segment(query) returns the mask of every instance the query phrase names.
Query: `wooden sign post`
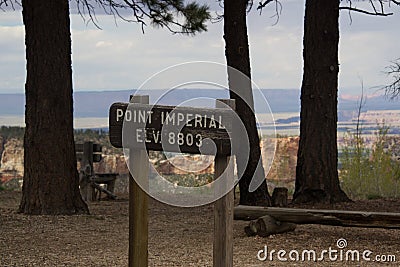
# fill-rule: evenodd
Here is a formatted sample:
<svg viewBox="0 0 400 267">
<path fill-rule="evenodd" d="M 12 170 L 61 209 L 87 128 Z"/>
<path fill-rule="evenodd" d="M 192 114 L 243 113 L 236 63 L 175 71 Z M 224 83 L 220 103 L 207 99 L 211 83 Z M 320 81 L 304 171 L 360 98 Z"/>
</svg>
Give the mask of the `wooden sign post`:
<svg viewBox="0 0 400 267">
<path fill-rule="evenodd" d="M 149 100 L 148 96 L 134 96 L 129 103 L 115 103 L 110 107 L 109 122 L 109 132 L 111 144 L 116 147 L 129 148 L 129 168 L 132 176 L 129 182 L 129 267 L 143 267 L 148 266 L 148 197 L 145 192 L 148 188 L 148 177 L 149 163 L 146 149 L 150 150 L 174 152 L 215 155 L 215 179 L 222 179 L 217 183 L 215 193 L 220 195 L 214 205 L 214 224 L 213 263 L 214 267 L 233 267 L 233 261 L 233 163 L 231 159 L 232 145 L 230 136 L 233 122 L 232 114 L 234 107 L 234 100 L 217 100 L 216 108 L 200 108 L 148 105 Z M 223 108 L 228 105 L 231 109 Z"/>
<path fill-rule="evenodd" d="M 234 190 L 232 186 L 234 182 L 234 166 L 230 156 L 217 154 L 214 163 L 214 179 L 225 178 L 227 183 L 221 185 L 227 187 L 231 187 L 231 190 L 224 196 L 223 196 L 214 203 L 214 229 L 213 252 L 213 267 L 221 266 L 228 267 L 233 267 L 233 230 Z M 221 100 L 215 104 L 217 108 L 221 108 L 223 104 L 230 106 L 234 111 L 235 107 L 235 103 L 234 100 Z M 222 188 L 222 191 L 226 191 L 230 188 Z"/>
<path fill-rule="evenodd" d="M 148 266 L 148 197 L 145 191 L 138 185 L 137 181 L 147 181 L 148 177 L 149 163 L 147 154 L 147 150 L 140 149 L 130 149 L 129 152 L 130 175 L 129 180 L 129 255 L 128 257 L 129 267 Z M 149 104 L 149 96 L 132 96 L 129 103 Z"/>
</svg>

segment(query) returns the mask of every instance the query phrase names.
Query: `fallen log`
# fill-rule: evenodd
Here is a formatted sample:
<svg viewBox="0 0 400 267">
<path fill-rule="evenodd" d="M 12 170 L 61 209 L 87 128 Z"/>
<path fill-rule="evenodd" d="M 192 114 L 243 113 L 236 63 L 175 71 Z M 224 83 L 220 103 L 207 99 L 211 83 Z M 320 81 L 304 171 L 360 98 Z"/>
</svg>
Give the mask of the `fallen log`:
<svg viewBox="0 0 400 267">
<path fill-rule="evenodd" d="M 248 227 L 247 225 L 244 229 L 247 235 L 248 236 L 253 236 L 257 235 L 261 237 L 266 237 L 270 235 L 279 234 L 295 230 L 296 226 L 294 223 L 282 222 L 276 220 L 271 216 L 267 215 L 262 217 L 261 217 L 256 220 L 250 222 Z"/>
<path fill-rule="evenodd" d="M 309 209 L 282 208 L 272 207 L 266 207 L 246 206 L 240 205 L 234 208 L 234 220 L 254 220 L 267 215 L 272 216 L 276 221 L 300 224 L 317 224 L 338 226 L 355 227 L 380 228 L 400 229 L 400 213 L 390 213 L 355 211 L 325 210 Z"/>
</svg>

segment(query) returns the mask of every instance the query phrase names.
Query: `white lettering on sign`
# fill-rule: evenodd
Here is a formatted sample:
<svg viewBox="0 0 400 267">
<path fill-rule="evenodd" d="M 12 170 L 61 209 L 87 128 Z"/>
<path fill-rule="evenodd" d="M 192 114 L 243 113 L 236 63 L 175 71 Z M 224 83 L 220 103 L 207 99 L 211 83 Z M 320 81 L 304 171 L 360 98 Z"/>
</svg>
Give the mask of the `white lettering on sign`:
<svg viewBox="0 0 400 267">
<path fill-rule="evenodd" d="M 192 123 L 191 122 L 193 118 L 192 119 L 193 115 L 193 114 L 188 113 L 186 116 L 187 119 L 186 126 L 191 127 L 192 127 Z"/>
<path fill-rule="evenodd" d="M 137 129 L 136 130 L 136 139 L 137 143 L 143 143 L 143 140 L 141 135 L 143 131 L 141 130 L 144 130 L 139 128 Z"/>
<path fill-rule="evenodd" d="M 171 115 L 168 111 L 166 114 L 163 112 L 161 114 L 161 123 L 164 124 L 168 125 L 169 124 L 175 125 L 175 114 L 177 113 L 172 113 Z"/>
<path fill-rule="evenodd" d="M 138 143 L 146 143 L 161 144 L 165 142 L 170 145 L 176 145 L 190 147 L 196 147 L 200 148 L 202 146 L 203 138 L 202 133 L 188 132 L 177 132 L 173 130 L 163 133 L 163 125 L 173 126 L 177 128 L 185 127 L 194 128 L 219 129 L 225 129 L 223 122 L 223 115 L 206 112 L 203 114 L 199 111 L 195 111 L 189 112 L 177 110 L 159 109 L 150 110 L 146 109 L 130 109 L 116 108 L 116 122 L 130 122 L 144 125 L 134 127 L 134 140 Z"/>
<path fill-rule="evenodd" d="M 203 115 L 199 114 L 184 113 L 174 112 L 166 112 L 162 111 L 160 117 L 161 115 L 161 124 L 166 125 L 181 126 L 185 125 L 188 127 L 195 127 L 195 128 L 199 127 L 219 129 L 223 129 L 225 128 L 222 123 L 222 117 L 220 114 L 217 119 L 213 114 L 208 118 L 206 114 Z M 218 126 L 216 125 L 218 121 Z"/>
<path fill-rule="evenodd" d="M 137 123 L 144 123 L 149 122 L 147 123 L 152 123 L 152 117 L 153 111 L 139 110 L 126 110 L 125 115 L 125 121 Z M 124 117 L 124 110 L 122 109 L 117 109 L 117 122 L 121 121 Z M 146 120 L 147 118 L 147 122 Z"/>
<path fill-rule="evenodd" d="M 181 133 L 169 132 L 166 141 L 171 145 L 177 144 L 181 146 L 183 145 L 190 146 L 194 145 L 198 147 L 202 147 L 202 138 L 201 134 Z M 152 143 L 160 144 L 162 143 L 161 136 L 161 131 L 153 129 L 149 129 L 137 128 L 136 131 L 136 143 Z"/>
<path fill-rule="evenodd" d="M 187 134 L 181 133 L 169 132 L 168 135 L 168 143 L 171 145 L 177 144 L 181 146 L 183 145 L 190 146 L 196 145 L 197 147 L 201 147 L 202 145 L 202 138 L 201 134 L 197 134 L 193 135 L 192 133 L 185 133 Z"/>
<path fill-rule="evenodd" d="M 202 127 L 202 116 L 198 114 L 195 114 L 195 123 L 194 127 Z"/>
<path fill-rule="evenodd" d="M 209 117 L 205 114 L 204 115 L 198 114 L 184 113 L 174 112 L 162 111 L 160 115 L 161 117 L 161 124 L 164 125 L 182 126 L 185 125 L 189 127 L 199 127 L 219 129 L 225 129 L 222 123 L 222 116 L 220 115 L 215 118 L 214 114 Z M 152 119 L 153 111 L 139 110 L 125 110 L 118 108 L 116 111 L 116 120 L 117 122 L 125 120 L 125 121 L 137 123 L 152 123 Z"/>
<path fill-rule="evenodd" d="M 117 119 L 116 117 L 117 121 L 118 123 L 122 117 L 123 119 L 124 115 L 124 110 L 123 109 L 119 109 L 118 107 L 117 112 Z"/>
<path fill-rule="evenodd" d="M 209 128 L 217 128 L 216 123 L 214 116 L 213 114 L 210 119 Z"/>
</svg>

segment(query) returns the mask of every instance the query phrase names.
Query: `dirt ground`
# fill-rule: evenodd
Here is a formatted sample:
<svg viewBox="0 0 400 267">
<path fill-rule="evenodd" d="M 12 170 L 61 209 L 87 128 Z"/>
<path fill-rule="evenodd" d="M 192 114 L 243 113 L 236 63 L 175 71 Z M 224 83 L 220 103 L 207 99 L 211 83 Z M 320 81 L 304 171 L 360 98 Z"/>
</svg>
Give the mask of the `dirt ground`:
<svg viewBox="0 0 400 267">
<path fill-rule="evenodd" d="M 15 213 L 21 196 L 19 192 L 0 191 L 0 266 L 128 266 L 128 203 L 127 196 L 119 196 L 120 200 L 95 202 L 90 205 L 91 215 L 67 216 L 28 216 Z M 400 230 L 353 228 L 313 225 L 299 225 L 294 232 L 262 238 L 258 237 L 247 237 L 243 229 L 249 222 L 234 221 L 234 266 L 400 266 Z M 212 205 L 195 208 L 178 208 L 165 205 L 152 200 L 150 204 L 149 241 L 149 266 L 212 266 L 213 210 Z M 400 212 L 400 201 L 371 200 L 330 207 L 334 208 Z M 301 256 L 304 250 L 315 250 L 318 258 L 324 250 L 331 251 L 332 260 L 336 255 L 337 259 L 332 261 L 327 253 L 323 254 L 324 261 L 308 261 L 306 253 L 306 260 L 301 262 Z M 362 258 L 358 261 L 345 260 L 345 255 L 349 250 L 358 251 L 361 256 L 368 249 L 371 253 L 366 252 L 367 261 Z M 264 253 L 258 252 L 266 247 L 269 253 L 275 249 L 272 260 L 268 258 L 264 261 L 259 260 L 257 256 L 264 257 Z M 300 261 L 292 261 L 289 257 L 291 251 L 299 251 Z M 279 261 L 277 254 L 280 249 L 287 252 L 281 258 L 287 258 L 287 262 Z M 339 249 L 337 241 L 347 242 L 347 246 Z M 385 258 L 392 263 L 380 263 L 376 261 Z"/>
</svg>

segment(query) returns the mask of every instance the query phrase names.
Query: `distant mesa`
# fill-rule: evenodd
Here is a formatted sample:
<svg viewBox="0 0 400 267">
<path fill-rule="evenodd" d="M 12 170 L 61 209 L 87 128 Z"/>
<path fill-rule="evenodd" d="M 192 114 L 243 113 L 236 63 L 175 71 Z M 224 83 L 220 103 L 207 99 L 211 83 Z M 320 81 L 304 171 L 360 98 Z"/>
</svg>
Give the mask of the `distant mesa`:
<svg viewBox="0 0 400 267">
<path fill-rule="evenodd" d="M 79 118 L 92 117 L 103 118 L 108 117 L 108 110 L 112 103 L 117 102 L 127 102 L 129 97 L 135 90 L 114 90 L 112 91 L 74 92 L 74 117 Z M 207 98 L 229 98 L 229 92 L 226 90 L 204 89 L 184 89 L 172 90 L 166 94 L 166 89 L 142 91 L 149 94 L 151 103 L 157 102 L 158 104 L 175 105 L 200 97 Z M 298 89 L 261 89 L 262 93 L 268 102 L 273 113 L 290 112 L 300 112 L 300 93 Z M 24 116 L 25 96 L 21 94 L 0 94 L 0 116 Z M 368 97 L 363 110 L 399 110 L 400 106 L 398 101 L 391 101 L 386 97 L 382 95 L 374 95 Z M 339 117 L 347 118 L 353 114 L 349 113 L 358 109 L 358 98 L 345 96 L 339 98 L 339 112 Z M 254 100 L 255 104 L 256 113 L 264 113 L 266 109 L 264 99 L 256 96 Z M 278 120 L 278 123 L 289 123 L 287 122 L 282 122 Z M 293 117 L 288 119 L 297 119 Z"/>
<path fill-rule="evenodd" d="M 295 117 L 291 117 L 286 119 L 277 119 L 275 122 L 278 124 L 284 124 L 299 123 L 300 121 L 300 117 L 298 116 L 293 116 Z"/>
</svg>

